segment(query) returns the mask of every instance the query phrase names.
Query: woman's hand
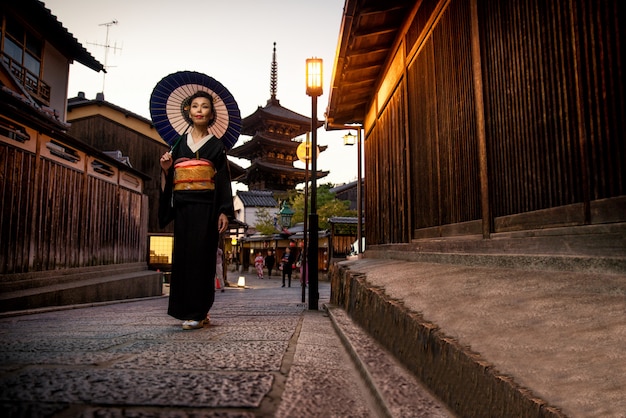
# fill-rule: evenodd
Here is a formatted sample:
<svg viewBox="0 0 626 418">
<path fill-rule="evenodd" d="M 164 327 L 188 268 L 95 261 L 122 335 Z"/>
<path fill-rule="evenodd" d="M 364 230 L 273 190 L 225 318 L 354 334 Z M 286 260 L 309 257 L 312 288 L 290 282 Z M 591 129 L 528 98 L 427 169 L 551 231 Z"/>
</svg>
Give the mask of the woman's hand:
<svg viewBox="0 0 626 418">
<path fill-rule="evenodd" d="M 172 165 L 172 156 L 170 152 L 166 152 L 161 156 L 160 160 L 160 164 L 163 171 L 168 172 Z"/>
<path fill-rule="evenodd" d="M 220 234 L 226 231 L 229 223 L 228 218 L 225 214 L 224 215 L 223 213 L 219 215 L 218 222 L 218 230 Z"/>
</svg>

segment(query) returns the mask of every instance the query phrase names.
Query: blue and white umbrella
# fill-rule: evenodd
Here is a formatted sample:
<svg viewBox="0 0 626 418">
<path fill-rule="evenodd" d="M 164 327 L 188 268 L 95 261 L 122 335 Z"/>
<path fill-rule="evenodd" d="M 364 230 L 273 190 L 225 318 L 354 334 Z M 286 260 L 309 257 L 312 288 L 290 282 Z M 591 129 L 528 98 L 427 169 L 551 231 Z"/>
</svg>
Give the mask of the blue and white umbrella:
<svg viewBox="0 0 626 418">
<path fill-rule="evenodd" d="M 183 134 L 189 129 L 191 123 L 184 108 L 189 105 L 188 99 L 199 90 L 206 91 L 214 97 L 215 121 L 208 127 L 209 133 L 221 139 L 227 150 L 231 149 L 238 140 L 241 130 L 242 122 L 239 108 L 234 98 L 227 88 L 210 76 L 198 72 L 186 71 L 180 71 L 167 76 L 157 83 L 150 97 L 150 112 L 152 121 L 158 133 L 168 144 L 173 145 L 178 137 Z"/>
</svg>

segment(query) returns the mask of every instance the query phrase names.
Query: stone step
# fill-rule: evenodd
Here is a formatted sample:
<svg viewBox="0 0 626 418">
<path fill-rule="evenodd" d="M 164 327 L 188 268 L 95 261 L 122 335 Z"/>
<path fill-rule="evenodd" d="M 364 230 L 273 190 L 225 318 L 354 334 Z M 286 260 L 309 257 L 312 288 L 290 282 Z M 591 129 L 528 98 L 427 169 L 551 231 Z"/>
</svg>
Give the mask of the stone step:
<svg viewBox="0 0 626 418">
<path fill-rule="evenodd" d="M 474 253 L 504 255 L 542 255 L 592 257 L 626 257 L 626 223 L 607 224 L 553 228 L 494 233 L 486 240 L 480 235 L 436 237 L 416 239 L 405 245 L 405 250 L 420 252 L 468 253 Z"/>
<path fill-rule="evenodd" d="M 489 267 L 500 268 L 511 268 L 527 270 L 550 271 L 559 271 L 582 272 L 604 274 L 626 274 L 626 257 L 611 257 L 533 254 L 529 255 L 519 254 L 470 253 L 453 252 L 415 251 L 402 244 L 395 244 L 383 246 L 370 246 L 367 251 L 367 258 L 384 259 L 391 259 L 403 261 Z"/>
<path fill-rule="evenodd" d="M 102 272 L 98 275 L 88 274 L 81 279 L 75 278 L 69 281 L 59 281 L 45 286 L 31 287 L 0 293 L 0 312 L 19 311 L 35 309 L 53 306 L 61 306 L 147 297 L 158 296 L 162 295 L 162 286 L 163 280 L 162 273 L 145 269 L 143 270 L 113 274 Z"/>
<path fill-rule="evenodd" d="M 65 283 L 106 276 L 144 271 L 148 268 L 145 262 L 139 262 L 137 263 L 130 263 L 70 268 L 20 273 L 0 275 L 0 294 L 4 293 Z"/>
<path fill-rule="evenodd" d="M 515 268 L 529 270 L 561 271 L 621 274 L 626 273 L 626 224 L 614 224 L 557 228 L 492 234 L 491 238 L 485 240 L 481 236 L 441 237 L 417 239 L 409 243 L 373 245 L 369 245 L 365 254 L 367 258 L 392 259 L 413 262 L 421 262 L 504 268 Z"/>
</svg>

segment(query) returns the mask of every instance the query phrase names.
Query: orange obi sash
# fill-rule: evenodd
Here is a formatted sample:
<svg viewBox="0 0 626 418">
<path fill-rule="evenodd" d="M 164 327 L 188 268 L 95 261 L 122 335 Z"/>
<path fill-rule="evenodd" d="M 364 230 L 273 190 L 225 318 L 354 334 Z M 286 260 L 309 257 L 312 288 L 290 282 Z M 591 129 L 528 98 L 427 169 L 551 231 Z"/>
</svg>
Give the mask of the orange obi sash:
<svg viewBox="0 0 626 418">
<path fill-rule="evenodd" d="M 174 167 L 174 191 L 193 190 L 215 190 L 214 178 L 216 171 L 213 165 L 210 161 L 193 159 L 178 163 Z"/>
</svg>

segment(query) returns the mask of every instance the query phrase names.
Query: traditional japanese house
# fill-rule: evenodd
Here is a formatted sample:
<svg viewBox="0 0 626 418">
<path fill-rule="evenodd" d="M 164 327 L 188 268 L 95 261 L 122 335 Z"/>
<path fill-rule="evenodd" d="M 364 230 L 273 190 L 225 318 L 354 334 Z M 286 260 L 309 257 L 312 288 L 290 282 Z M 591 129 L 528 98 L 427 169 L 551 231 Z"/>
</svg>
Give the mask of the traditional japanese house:
<svg viewBox="0 0 626 418">
<path fill-rule="evenodd" d="M 488 2 L 472 0 L 437 1 L 393 0 L 387 2 L 346 0 L 326 113 L 328 127 L 345 129 L 346 124 L 361 124 L 363 133 L 366 192 L 364 199 L 368 251 L 383 245 L 420 243 L 412 248 L 437 248 L 457 236 L 457 246 L 468 252 L 503 251 L 625 257 L 626 185 L 626 145 L 623 122 L 626 117 L 624 73 L 624 31 L 619 29 L 624 13 L 618 1 L 581 0 L 574 10 L 564 2 L 535 2 L 532 9 L 519 2 Z"/>
<path fill-rule="evenodd" d="M 39 307 L 158 295 L 162 293 L 162 275 L 147 270 L 146 253 L 148 201 L 142 189 L 150 177 L 140 171 L 69 134 L 69 125 L 66 121 L 67 90 L 70 64 L 76 61 L 95 71 L 104 71 L 103 67 L 62 25 L 43 3 L 35 0 L 25 0 L 18 2 L 1 2 L 0 8 L 0 185 L 0 310 L 5 311 Z"/>
<path fill-rule="evenodd" d="M 623 300 L 626 265 L 626 134 L 625 31 L 626 10 L 620 0 L 487 1 L 483 0 L 345 0 L 326 114 L 328 128 L 346 129 L 354 123 L 362 126 L 366 191 L 364 199 L 366 248 L 363 259 L 339 265 L 332 275 L 331 302 L 346 309 L 359 324 L 416 374 L 457 416 L 570 416 L 581 411 L 551 407 L 542 393 L 533 392 L 515 374 L 506 372 L 459 338 L 455 326 L 459 313 L 443 315 L 436 321 L 421 312 L 420 304 L 444 305 L 451 302 L 443 295 L 437 300 L 421 287 L 419 270 L 427 263 L 451 264 L 468 274 L 456 283 L 477 323 L 496 321 L 492 332 L 515 333 L 519 329 L 534 329 L 516 342 L 554 335 L 554 340 L 527 348 L 528 358 L 558 355 L 563 340 L 579 338 L 574 332 L 566 336 L 559 321 L 537 320 L 534 311 L 580 298 L 596 309 L 596 300 Z M 499 279 L 520 291 L 508 308 L 515 324 L 506 329 L 485 304 L 473 311 L 473 299 L 488 298 L 493 305 L 501 304 L 500 293 L 473 285 L 481 281 L 484 267 L 500 273 Z M 363 285 L 369 278 L 392 271 L 371 267 L 373 258 L 396 266 L 415 304 L 406 310 L 402 295 L 385 293 L 385 287 Z M 537 289 L 557 275 L 559 296 L 545 293 L 539 306 L 528 303 L 531 290 L 517 281 L 521 270 L 536 272 Z M 574 355 L 572 368 L 594 368 L 595 356 Z M 577 288 L 567 283 L 568 273 L 585 275 L 593 286 Z M 612 336 L 612 328 L 600 326 L 595 336 L 603 346 Z M 562 377 L 560 381 L 545 379 L 546 386 L 572 379 L 554 369 L 545 373 Z M 584 318 L 571 309 L 572 332 Z M 606 381 L 614 388 L 622 384 L 608 375 Z M 503 344 L 499 346 L 505 357 L 510 354 Z M 620 314 L 617 308 L 603 318 Z"/>
</svg>

